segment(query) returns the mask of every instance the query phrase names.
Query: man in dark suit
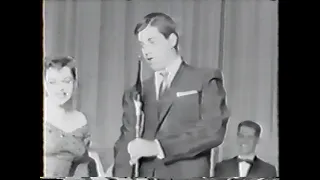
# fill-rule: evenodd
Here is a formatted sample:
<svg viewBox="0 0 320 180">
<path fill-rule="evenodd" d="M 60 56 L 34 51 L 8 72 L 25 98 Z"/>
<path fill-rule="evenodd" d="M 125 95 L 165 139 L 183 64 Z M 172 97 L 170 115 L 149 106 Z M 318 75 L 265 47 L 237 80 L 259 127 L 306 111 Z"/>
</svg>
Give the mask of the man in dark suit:
<svg viewBox="0 0 320 180">
<path fill-rule="evenodd" d="M 260 137 L 261 129 L 260 125 L 252 121 L 248 120 L 242 122 L 238 125 L 237 142 L 238 151 L 239 155 L 233 158 L 225 160 L 216 164 L 215 169 L 215 177 L 247 177 L 252 178 L 271 177 L 273 178 L 277 176 L 276 172 L 276 168 L 272 165 L 262 160 L 256 156 L 255 152 L 256 146 L 258 142 Z"/>
<path fill-rule="evenodd" d="M 155 72 L 152 77 L 143 82 L 143 94 L 142 99 L 144 104 L 143 109 L 145 116 L 144 131 L 141 138 L 135 138 L 135 127 L 136 119 L 133 98 L 136 92 L 134 87 L 125 92 L 123 98 L 123 124 L 121 128 L 121 134 L 115 145 L 114 152 L 114 161 L 113 176 L 122 177 L 130 177 L 132 173 L 132 169 L 131 165 L 139 160 L 140 164 L 139 172 L 141 177 L 176 178 L 209 177 L 210 164 L 210 149 L 220 145 L 224 139 L 228 117 L 228 110 L 226 104 L 226 92 L 223 86 L 223 77 L 220 70 L 200 69 L 189 66 L 178 53 L 178 42 L 179 38 L 175 29 L 176 25 L 170 17 L 162 13 L 152 13 L 144 17 L 143 21 L 137 24 L 134 33 L 137 37 L 141 45 L 142 53 L 146 61 Z"/>
</svg>

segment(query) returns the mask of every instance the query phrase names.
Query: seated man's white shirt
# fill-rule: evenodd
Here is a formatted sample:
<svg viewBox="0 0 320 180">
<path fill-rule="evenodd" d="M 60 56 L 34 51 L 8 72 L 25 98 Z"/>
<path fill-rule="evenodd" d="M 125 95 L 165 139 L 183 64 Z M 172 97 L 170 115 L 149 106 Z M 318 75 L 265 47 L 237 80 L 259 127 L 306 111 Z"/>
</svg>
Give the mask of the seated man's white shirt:
<svg viewBox="0 0 320 180">
<path fill-rule="evenodd" d="M 247 162 L 243 161 L 244 162 L 240 162 L 238 168 L 239 166 L 239 176 L 242 177 L 246 177 L 248 173 L 251 166 L 251 164 Z M 252 160 L 256 157 L 255 156 L 253 153 L 252 155 L 242 156 L 237 156 L 241 159 L 248 159 L 254 161 Z"/>
</svg>

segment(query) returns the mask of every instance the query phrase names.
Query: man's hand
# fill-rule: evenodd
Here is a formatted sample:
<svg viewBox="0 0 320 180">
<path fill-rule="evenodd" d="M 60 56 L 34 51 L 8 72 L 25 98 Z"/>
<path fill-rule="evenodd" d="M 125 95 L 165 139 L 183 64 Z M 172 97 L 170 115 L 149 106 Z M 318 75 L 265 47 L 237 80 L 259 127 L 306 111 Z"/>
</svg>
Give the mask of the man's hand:
<svg viewBox="0 0 320 180">
<path fill-rule="evenodd" d="M 127 149 L 131 159 L 130 160 L 130 164 L 132 165 L 136 163 L 141 157 L 150 157 L 159 155 L 159 149 L 158 145 L 155 141 L 147 140 L 139 138 L 137 138 L 129 142 Z"/>
</svg>

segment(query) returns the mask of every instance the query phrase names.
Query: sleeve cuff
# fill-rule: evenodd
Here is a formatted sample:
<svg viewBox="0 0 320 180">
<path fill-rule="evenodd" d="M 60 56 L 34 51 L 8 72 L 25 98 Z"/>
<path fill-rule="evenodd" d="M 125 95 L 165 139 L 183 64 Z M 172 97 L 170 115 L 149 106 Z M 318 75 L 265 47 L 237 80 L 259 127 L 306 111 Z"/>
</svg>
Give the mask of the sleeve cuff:
<svg viewBox="0 0 320 180">
<path fill-rule="evenodd" d="M 155 141 L 157 144 L 157 146 L 159 154 L 157 156 L 158 159 L 164 159 L 165 157 L 162 147 L 159 141 L 156 139 Z"/>
</svg>

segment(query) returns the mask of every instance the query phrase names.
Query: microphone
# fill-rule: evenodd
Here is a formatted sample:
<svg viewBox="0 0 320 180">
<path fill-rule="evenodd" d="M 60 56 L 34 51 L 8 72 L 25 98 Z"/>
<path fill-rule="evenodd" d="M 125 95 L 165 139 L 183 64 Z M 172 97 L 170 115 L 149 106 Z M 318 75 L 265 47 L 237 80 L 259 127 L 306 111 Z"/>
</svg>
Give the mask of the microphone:
<svg viewBox="0 0 320 180">
<path fill-rule="evenodd" d="M 135 85 L 136 94 L 134 98 L 134 101 L 136 113 L 136 124 L 135 129 L 136 131 L 135 136 L 136 138 L 140 138 L 142 134 L 143 130 L 144 122 L 143 105 L 142 96 L 143 98 L 143 93 L 142 76 L 142 63 L 141 56 L 139 56 L 137 77 Z M 139 177 L 139 161 L 138 159 L 135 165 L 134 163 L 134 170 L 133 177 Z"/>
<path fill-rule="evenodd" d="M 141 100 L 142 92 L 143 91 L 142 88 L 142 79 L 141 81 L 142 77 L 141 78 L 142 74 L 142 69 L 141 71 L 142 67 L 141 56 L 138 56 L 139 60 L 138 61 L 138 68 L 137 77 L 135 85 L 135 88 L 137 93 L 136 97 L 135 97 L 137 101 L 140 101 Z"/>
</svg>

